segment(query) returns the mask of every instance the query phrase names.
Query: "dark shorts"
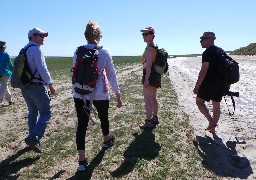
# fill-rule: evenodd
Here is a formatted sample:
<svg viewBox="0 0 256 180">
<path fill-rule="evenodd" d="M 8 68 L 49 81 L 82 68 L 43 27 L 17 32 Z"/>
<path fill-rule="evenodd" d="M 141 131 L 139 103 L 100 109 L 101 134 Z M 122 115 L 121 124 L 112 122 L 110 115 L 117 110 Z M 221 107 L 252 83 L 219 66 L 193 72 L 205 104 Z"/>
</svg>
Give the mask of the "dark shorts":
<svg viewBox="0 0 256 180">
<path fill-rule="evenodd" d="M 149 85 L 154 87 L 159 88 L 161 87 L 161 75 L 157 73 L 153 70 L 151 70 L 151 73 L 149 79 Z M 144 84 L 145 79 L 146 71 L 147 70 L 143 69 L 142 84 Z"/>
<path fill-rule="evenodd" d="M 224 93 L 226 89 L 226 88 L 214 82 L 215 83 L 204 84 L 200 85 L 197 96 L 198 97 L 208 102 L 211 100 L 213 100 L 217 102 L 221 102 L 223 95 L 224 97 Z"/>
</svg>

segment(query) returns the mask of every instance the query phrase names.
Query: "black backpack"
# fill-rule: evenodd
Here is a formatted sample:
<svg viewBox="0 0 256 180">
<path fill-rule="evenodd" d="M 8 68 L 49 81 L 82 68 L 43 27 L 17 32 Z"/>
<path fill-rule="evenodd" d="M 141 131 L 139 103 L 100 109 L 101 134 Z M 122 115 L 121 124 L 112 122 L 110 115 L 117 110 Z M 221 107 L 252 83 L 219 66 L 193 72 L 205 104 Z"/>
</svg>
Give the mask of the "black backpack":
<svg viewBox="0 0 256 180">
<path fill-rule="evenodd" d="M 25 87 L 31 83 L 37 70 L 33 73 L 32 73 L 27 61 L 27 57 L 26 53 L 29 47 L 30 48 L 32 46 L 37 46 L 35 45 L 29 45 L 28 47 L 21 49 L 20 53 L 19 54 L 14 60 L 14 67 L 11 79 L 11 86 L 14 88 L 19 88 L 21 89 Z"/>
<path fill-rule="evenodd" d="M 99 70 L 97 62 L 98 62 L 99 53 L 98 49 L 103 47 L 96 47 L 93 49 L 85 48 L 84 46 L 80 46 L 79 48 L 78 46 L 76 53 L 77 57 L 75 65 L 72 69 L 72 82 L 74 91 L 82 95 L 86 95 L 92 92 L 95 87 L 98 80 L 99 74 Z"/>
<path fill-rule="evenodd" d="M 167 62 L 168 56 L 168 52 L 163 48 L 159 49 L 156 45 L 155 47 L 153 46 L 155 48 L 156 48 L 157 53 L 156 55 L 156 59 L 154 64 L 153 67 L 156 73 L 157 72 L 158 74 L 162 74 L 161 75 L 167 72 L 168 71 L 168 67 L 169 67 Z"/>
<path fill-rule="evenodd" d="M 216 78 L 217 82 L 225 86 L 228 86 L 235 83 L 239 81 L 240 76 L 239 71 L 239 66 L 237 62 L 229 56 L 228 56 L 224 50 L 218 47 L 217 49 L 218 59 L 217 69 L 216 74 Z"/>
</svg>

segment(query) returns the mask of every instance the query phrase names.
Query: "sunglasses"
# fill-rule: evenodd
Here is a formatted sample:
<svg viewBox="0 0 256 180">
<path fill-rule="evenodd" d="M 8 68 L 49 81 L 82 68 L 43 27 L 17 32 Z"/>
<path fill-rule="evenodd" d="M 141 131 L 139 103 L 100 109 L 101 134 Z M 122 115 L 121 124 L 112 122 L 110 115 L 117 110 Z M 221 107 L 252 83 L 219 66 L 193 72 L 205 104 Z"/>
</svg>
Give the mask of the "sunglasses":
<svg viewBox="0 0 256 180">
<path fill-rule="evenodd" d="M 142 36 L 146 36 L 154 34 L 150 32 L 151 33 L 142 33 Z"/>
<path fill-rule="evenodd" d="M 46 37 L 42 34 L 33 34 L 42 38 Z"/>
<path fill-rule="evenodd" d="M 201 38 L 200 42 L 201 41 L 202 42 L 204 40 L 209 39 L 211 38 Z"/>
</svg>

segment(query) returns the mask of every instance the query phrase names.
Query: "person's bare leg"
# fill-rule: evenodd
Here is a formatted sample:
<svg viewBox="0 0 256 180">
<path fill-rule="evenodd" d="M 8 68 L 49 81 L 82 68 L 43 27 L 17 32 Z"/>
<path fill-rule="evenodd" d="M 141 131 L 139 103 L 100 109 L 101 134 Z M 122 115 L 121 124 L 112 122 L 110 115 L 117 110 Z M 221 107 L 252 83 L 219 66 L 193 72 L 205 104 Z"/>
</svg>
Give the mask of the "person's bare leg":
<svg viewBox="0 0 256 180">
<path fill-rule="evenodd" d="M 212 126 L 216 125 L 215 124 L 212 117 L 209 112 L 209 110 L 206 106 L 205 104 L 205 100 L 202 99 L 198 97 L 196 97 L 196 103 L 200 112 L 206 117 L 209 122 L 209 124 L 207 128 L 206 129 L 206 130 L 210 130 Z"/>
<path fill-rule="evenodd" d="M 154 87 L 150 86 L 148 87 L 143 87 L 144 97 L 145 107 L 146 115 L 146 119 L 150 120 L 152 115 L 152 90 L 153 92 L 152 88 Z"/>
<path fill-rule="evenodd" d="M 213 113 L 212 117 L 214 124 L 212 128 L 211 127 L 210 132 L 215 133 L 215 129 L 218 123 L 220 116 L 220 112 L 221 114 L 220 109 L 220 102 L 212 101 L 213 109 Z"/>
<path fill-rule="evenodd" d="M 152 101 L 151 99 L 152 103 L 152 112 L 153 116 L 157 116 L 158 114 L 158 108 L 157 93 L 157 88 L 153 88 L 152 97 Z"/>
</svg>

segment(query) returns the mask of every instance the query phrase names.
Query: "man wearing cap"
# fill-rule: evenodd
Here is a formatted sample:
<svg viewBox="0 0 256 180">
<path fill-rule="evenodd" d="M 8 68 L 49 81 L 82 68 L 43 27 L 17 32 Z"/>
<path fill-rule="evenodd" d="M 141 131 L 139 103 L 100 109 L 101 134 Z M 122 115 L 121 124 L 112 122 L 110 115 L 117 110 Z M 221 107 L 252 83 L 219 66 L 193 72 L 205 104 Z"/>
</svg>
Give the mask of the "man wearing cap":
<svg viewBox="0 0 256 180">
<path fill-rule="evenodd" d="M 28 126 L 29 132 L 28 137 L 25 138 L 25 143 L 31 147 L 35 151 L 41 153 L 40 146 L 40 140 L 43 136 L 48 122 L 50 120 L 51 114 L 50 102 L 50 98 L 48 94 L 47 85 L 52 95 L 56 92 L 52 84 L 52 80 L 46 64 L 44 55 L 40 48 L 40 46 L 44 44 L 44 38 L 48 36 L 48 32 L 46 32 L 38 28 L 33 28 L 28 32 L 28 36 L 29 42 L 24 48 L 30 47 L 26 50 L 27 59 L 28 63 L 31 70 L 35 74 L 31 84 L 22 89 L 21 88 L 22 95 L 26 102 L 28 109 Z M 39 118 L 37 117 L 39 112 Z"/>
<path fill-rule="evenodd" d="M 5 95 L 5 99 L 9 102 L 9 105 L 11 105 L 14 103 L 12 99 L 11 93 L 8 87 L 8 83 L 12 75 L 13 69 L 13 65 L 11 60 L 8 54 L 5 50 L 7 46 L 5 41 L 0 41 L 0 103 L 1 103 Z"/>
<path fill-rule="evenodd" d="M 215 129 L 219 120 L 220 116 L 220 103 L 224 94 L 224 92 L 226 88 L 222 85 L 218 84 L 215 78 L 215 73 L 217 69 L 218 62 L 218 52 L 217 54 L 218 47 L 214 45 L 214 41 L 216 38 L 214 33 L 212 32 L 204 32 L 203 36 L 200 37 L 200 41 L 202 48 L 206 48 L 202 55 L 202 64 L 195 87 L 194 88 L 194 94 L 197 94 L 196 101 L 196 103 L 201 113 L 206 117 L 209 122 L 209 126 L 205 129 L 212 133 L 215 133 Z M 212 109 L 213 113 L 214 114 L 210 115 L 209 110 L 205 105 L 205 101 L 209 102 L 210 100 L 212 101 L 213 111 Z"/>
</svg>

